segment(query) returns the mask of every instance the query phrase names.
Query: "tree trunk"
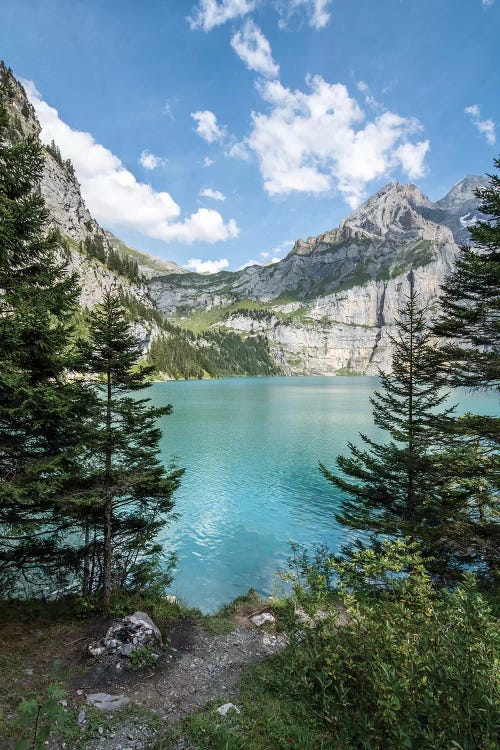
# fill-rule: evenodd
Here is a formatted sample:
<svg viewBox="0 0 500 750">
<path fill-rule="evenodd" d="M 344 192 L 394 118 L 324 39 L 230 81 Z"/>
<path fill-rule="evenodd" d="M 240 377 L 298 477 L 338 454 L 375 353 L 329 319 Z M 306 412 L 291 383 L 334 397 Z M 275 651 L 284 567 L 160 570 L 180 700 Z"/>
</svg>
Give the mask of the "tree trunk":
<svg viewBox="0 0 500 750">
<path fill-rule="evenodd" d="M 111 377 L 111 372 L 108 368 L 107 375 L 107 394 L 106 417 L 106 435 L 105 458 L 105 479 L 108 490 L 105 503 L 104 512 L 104 544 L 103 567 L 103 582 L 102 601 L 103 609 L 108 610 L 110 605 L 111 585 L 112 554 L 113 514 L 113 501 L 111 490 L 112 449 L 111 438 L 111 402 L 112 398 Z"/>
</svg>

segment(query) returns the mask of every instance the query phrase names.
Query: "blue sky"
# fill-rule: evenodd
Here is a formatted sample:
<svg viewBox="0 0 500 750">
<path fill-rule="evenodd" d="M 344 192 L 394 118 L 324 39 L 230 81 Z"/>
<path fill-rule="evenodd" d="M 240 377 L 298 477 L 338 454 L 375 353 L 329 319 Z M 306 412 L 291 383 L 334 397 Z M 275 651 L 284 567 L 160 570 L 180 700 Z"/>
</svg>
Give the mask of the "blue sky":
<svg viewBox="0 0 500 750">
<path fill-rule="evenodd" d="M 44 127 L 42 137 L 58 141 L 64 156 L 73 160 L 87 204 L 100 223 L 133 245 L 197 270 L 237 269 L 250 260 L 262 263 L 286 254 L 295 239 L 331 229 L 360 202 L 389 181 L 414 182 L 432 199 L 437 199 L 466 174 L 490 171 L 500 137 L 500 68 L 498 50 L 500 34 L 500 0 L 179 0 L 150 0 L 142 6 L 134 0 L 0 0 L 0 56 L 27 85 Z"/>
</svg>

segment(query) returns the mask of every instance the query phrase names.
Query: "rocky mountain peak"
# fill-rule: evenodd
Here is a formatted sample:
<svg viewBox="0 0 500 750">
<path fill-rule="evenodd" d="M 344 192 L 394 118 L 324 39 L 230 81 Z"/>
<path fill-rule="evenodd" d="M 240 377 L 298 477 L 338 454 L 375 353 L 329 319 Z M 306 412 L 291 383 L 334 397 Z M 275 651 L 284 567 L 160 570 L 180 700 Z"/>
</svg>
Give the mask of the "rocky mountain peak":
<svg viewBox="0 0 500 750">
<path fill-rule="evenodd" d="M 5 85 L 7 90 L 6 105 L 7 111 L 10 118 L 10 124 L 8 132 L 8 137 L 11 142 L 15 142 L 30 137 L 39 138 L 41 127 L 36 116 L 35 110 L 27 98 L 26 93 L 22 85 L 14 76 L 11 69 L 6 66 L 0 59 L 0 80 Z"/>
<path fill-rule="evenodd" d="M 352 214 L 342 221 L 338 231 L 340 239 L 383 237 L 390 231 L 395 232 L 405 232 L 422 229 L 422 222 L 421 209 L 431 205 L 429 201 L 414 184 L 401 184 L 396 182 L 388 184 L 376 193 Z"/>
<path fill-rule="evenodd" d="M 478 175 L 468 175 L 453 186 L 451 190 L 441 199 L 434 204 L 441 208 L 451 210 L 461 208 L 464 203 L 471 201 L 477 204 L 477 199 L 475 195 L 475 191 L 485 186 L 486 182 L 486 178 Z"/>
</svg>

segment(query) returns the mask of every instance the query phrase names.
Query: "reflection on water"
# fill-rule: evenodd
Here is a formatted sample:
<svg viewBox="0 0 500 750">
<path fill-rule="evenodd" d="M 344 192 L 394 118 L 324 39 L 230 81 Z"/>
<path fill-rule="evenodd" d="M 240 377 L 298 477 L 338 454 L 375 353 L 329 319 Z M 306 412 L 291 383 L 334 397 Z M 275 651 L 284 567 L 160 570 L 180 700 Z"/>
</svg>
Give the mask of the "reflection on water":
<svg viewBox="0 0 500 750">
<path fill-rule="evenodd" d="M 378 383 L 376 378 L 346 377 L 316 378 L 251 378 L 159 383 L 152 386 L 150 394 L 156 405 L 172 402 L 175 412 L 160 423 L 164 432 L 161 449 L 166 464 L 174 455 L 186 471 L 176 498 L 176 509 L 182 516 L 163 533 L 162 541 L 170 549 L 176 550 L 180 559 L 173 589 L 189 604 L 211 612 L 252 586 L 263 594 L 271 594 L 276 570 L 287 563 L 290 540 L 309 545 L 323 542 L 336 550 L 350 538 L 350 533 L 339 527 L 334 518 L 340 493 L 323 479 L 317 468 L 319 459 L 333 469 L 335 456 L 346 451 L 347 441 L 359 442 L 359 431 L 380 439 L 381 433 L 372 424 L 369 398 Z M 471 410 L 495 413 L 496 400 L 493 396 L 459 394 L 460 412 Z"/>
</svg>

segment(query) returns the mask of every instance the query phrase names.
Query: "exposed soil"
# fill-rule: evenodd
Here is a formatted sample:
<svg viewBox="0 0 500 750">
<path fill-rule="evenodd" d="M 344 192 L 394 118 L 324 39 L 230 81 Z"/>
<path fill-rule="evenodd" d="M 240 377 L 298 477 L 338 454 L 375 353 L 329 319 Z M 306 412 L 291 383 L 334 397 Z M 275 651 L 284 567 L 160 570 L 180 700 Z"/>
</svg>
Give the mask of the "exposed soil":
<svg viewBox="0 0 500 750">
<path fill-rule="evenodd" d="M 207 633 L 200 624 L 192 621 L 183 621 L 172 626 L 168 649 L 154 668 L 141 671 L 128 671 L 118 675 L 107 669 L 103 671 L 98 666 L 86 674 L 74 677 L 72 683 L 85 693 L 102 692 L 127 695 L 132 703 L 155 711 L 170 721 L 176 721 L 213 698 L 220 698 L 222 704 L 235 695 L 235 685 L 240 680 L 243 668 L 278 652 L 285 644 L 284 636 L 268 634 L 253 628 L 239 626 L 229 634 L 213 636 Z"/>
<path fill-rule="evenodd" d="M 255 605 L 250 611 L 241 610 L 234 614 L 235 630 L 223 635 L 210 635 L 197 620 L 186 619 L 177 621 L 167 628 L 166 649 L 154 667 L 120 672 L 89 659 L 85 651 L 89 643 L 103 635 L 109 623 L 97 619 L 90 622 L 52 625 L 39 629 L 23 628 L 15 634 L 15 623 L 3 628 L 0 635 L 4 648 L 4 657 L 11 660 L 9 670 L 9 684 L 0 689 L 0 703 L 6 713 L 16 705 L 20 696 L 40 689 L 55 659 L 61 660 L 61 676 L 67 687 L 68 707 L 86 710 L 86 696 L 90 693 L 102 692 L 128 696 L 132 707 L 153 711 L 170 726 L 212 699 L 220 700 L 221 704 L 231 701 L 237 703 L 237 685 L 245 668 L 279 652 L 286 644 L 285 636 L 254 628 L 248 617 L 256 611 Z M 117 713 L 107 728 L 105 720 L 101 735 L 88 743 L 88 750 L 145 750 L 150 746 L 154 730 L 149 729 L 144 717 L 129 716 L 134 712 L 126 711 L 120 726 Z M 9 700 L 14 695 L 14 704 Z"/>
</svg>

